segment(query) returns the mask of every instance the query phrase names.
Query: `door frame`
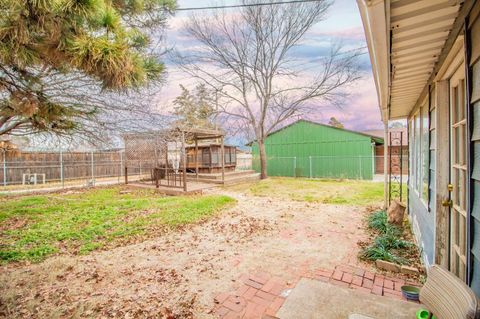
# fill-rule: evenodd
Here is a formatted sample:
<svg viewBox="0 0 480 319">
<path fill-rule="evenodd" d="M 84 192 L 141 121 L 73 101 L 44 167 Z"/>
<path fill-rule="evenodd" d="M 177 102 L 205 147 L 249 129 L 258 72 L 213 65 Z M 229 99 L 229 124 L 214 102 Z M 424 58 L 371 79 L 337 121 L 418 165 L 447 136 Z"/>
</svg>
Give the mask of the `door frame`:
<svg viewBox="0 0 480 319">
<path fill-rule="evenodd" d="M 471 176 L 472 170 L 472 160 L 473 152 L 471 151 L 472 121 L 472 111 L 470 101 L 470 91 L 469 70 L 468 64 L 464 62 L 469 60 L 469 49 L 468 37 L 461 33 L 456 40 L 443 65 L 437 74 L 436 81 L 443 81 L 447 82 L 448 92 L 448 134 L 449 138 L 448 147 L 448 183 L 452 182 L 451 169 L 452 164 L 451 161 L 452 156 L 451 152 L 452 146 L 451 133 L 451 123 L 452 119 L 451 108 L 451 103 L 450 80 L 454 73 L 461 68 L 465 68 L 465 76 L 464 80 L 465 86 L 465 107 L 466 129 L 466 161 L 467 169 L 465 178 L 467 179 L 465 192 L 466 196 L 466 249 L 465 253 L 466 263 L 466 276 L 465 280 L 468 285 L 471 279 L 471 258 L 470 254 L 471 246 L 471 228 L 472 194 Z M 449 208 L 446 222 L 448 226 L 448 233 L 446 247 L 447 247 L 445 264 L 450 268 L 451 258 L 451 221 L 450 219 L 451 213 Z"/>
<path fill-rule="evenodd" d="M 467 265 L 466 274 L 466 283 L 470 286 L 472 275 L 472 258 L 471 250 L 473 238 L 472 233 L 472 217 L 474 194 L 474 181 L 471 176 L 472 176 L 474 159 L 474 144 L 472 141 L 473 132 L 474 128 L 473 123 L 473 104 L 471 103 L 472 81 L 471 82 L 472 77 L 470 65 L 472 44 L 471 43 L 471 32 L 468 27 L 469 23 L 469 15 L 467 15 L 464 20 L 463 30 L 464 36 L 463 40 L 464 56 L 465 78 L 465 93 L 467 129 L 467 174 L 468 179 L 467 188 L 467 234 L 466 232 L 467 239 L 467 243 L 466 247 L 467 251 L 466 258 Z"/>
<path fill-rule="evenodd" d="M 462 65 L 463 57 L 463 49 L 457 56 L 455 60 L 461 63 L 454 65 L 453 71 L 449 78 L 449 131 L 449 155 L 449 185 L 454 186 L 449 191 L 449 199 L 450 203 L 449 212 L 449 242 L 448 246 L 449 250 L 449 260 L 448 265 L 450 270 L 454 272 L 460 279 L 467 282 L 468 278 L 467 274 L 469 270 L 467 257 L 469 254 L 468 246 L 469 238 L 468 226 L 469 206 L 469 172 L 468 168 L 469 148 L 469 133 L 467 117 L 467 109 L 465 71 Z M 461 117 L 457 118 L 455 111 L 456 110 Z M 457 134 L 461 135 L 459 141 Z"/>
</svg>

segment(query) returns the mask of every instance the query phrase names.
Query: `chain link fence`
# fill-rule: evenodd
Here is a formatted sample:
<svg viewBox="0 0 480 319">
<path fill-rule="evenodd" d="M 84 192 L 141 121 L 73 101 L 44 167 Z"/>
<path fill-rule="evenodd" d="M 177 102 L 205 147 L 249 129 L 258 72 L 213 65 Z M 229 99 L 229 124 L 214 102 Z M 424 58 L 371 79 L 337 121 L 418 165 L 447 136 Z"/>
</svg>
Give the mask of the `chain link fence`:
<svg viewBox="0 0 480 319">
<path fill-rule="evenodd" d="M 55 152 L 22 152 L 12 153 L 8 152 L 0 153 L 1 158 L 0 183 L 0 190 L 5 191 L 50 188 L 60 188 L 76 186 L 84 187 L 107 184 L 114 184 L 123 181 L 124 167 L 124 150 L 108 151 L 68 152 L 59 151 Z M 141 169 L 137 175 L 141 174 Z"/>
<path fill-rule="evenodd" d="M 141 156 L 142 150 L 137 150 L 136 154 L 127 156 L 123 149 L 108 151 L 70 152 L 23 152 L 19 154 L 0 153 L 2 169 L 0 171 L 0 191 L 17 191 L 47 188 L 54 189 L 60 189 L 70 187 L 84 187 L 122 183 L 125 181 L 125 166 L 128 162 L 128 180 L 133 181 L 151 178 L 152 164 L 152 159 Z M 384 167 L 384 156 L 306 156 L 304 157 L 271 157 L 267 159 L 267 172 L 269 176 L 316 178 L 354 179 L 374 180 L 383 181 Z M 260 162 L 259 157 L 246 153 L 237 155 L 236 171 L 252 170 L 260 172 Z M 408 157 L 392 156 L 392 164 L 387 163 L 387 174 L 391 170 L 394 176 L 403 175 L 403 183 L 407 183 L 408 167 Z M 133 157 L 139 157 L 129 162 L 127 158 Z M 170 154 L 171 159 L 177 158 Z"/>
<path fill-rule="evenodd" d="M 267 158 L 267 176 L 273 176 L 319 178 L 352 179 L 366 179 L 364 180 L 383 179 L 380 175 L 384 174 L 384 156 L 306 156 L 304 157 L 271 157 Z M 392 156 L 391 160 L 392 164 L 390 169 L 390 162 L 388 162 L 387 173 L 391 170 L 393 175 L 405 175 L 404 182 L 406 182 L 406 175 L 408 175 L 408 157 Z M 256 155 L 252 160 L 252 169 L 260 172 L 260 159 Z"/>
</svg>

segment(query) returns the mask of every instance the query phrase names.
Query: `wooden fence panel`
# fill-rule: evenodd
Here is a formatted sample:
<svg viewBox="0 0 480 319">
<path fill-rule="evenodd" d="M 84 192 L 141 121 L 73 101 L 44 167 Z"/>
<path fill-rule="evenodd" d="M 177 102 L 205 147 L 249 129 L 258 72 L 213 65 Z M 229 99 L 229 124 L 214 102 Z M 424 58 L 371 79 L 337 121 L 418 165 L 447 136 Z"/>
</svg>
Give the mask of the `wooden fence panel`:
<svg viewBox="0 0 480 319">
<path fill-rule="evenodd" d="M 64 180 L 84 179 L 88 180 L 96 178 L 121 176 L 122 172 L 122 163 L 123 151 L 109 151 L 107 152 L 67 152 L 63 153 L 57 152 L 6 152 L 4 161 L 1 157 L 0 181 L 0 185 L 3 185 L 5 181 L 7 185 L 22 184 L 23 174 L 45 174 L 46 182 L 61 181 L 62 177 L 62 167 Z M 41 182 L 40 176 L 38 181 Z"/>
</svg>

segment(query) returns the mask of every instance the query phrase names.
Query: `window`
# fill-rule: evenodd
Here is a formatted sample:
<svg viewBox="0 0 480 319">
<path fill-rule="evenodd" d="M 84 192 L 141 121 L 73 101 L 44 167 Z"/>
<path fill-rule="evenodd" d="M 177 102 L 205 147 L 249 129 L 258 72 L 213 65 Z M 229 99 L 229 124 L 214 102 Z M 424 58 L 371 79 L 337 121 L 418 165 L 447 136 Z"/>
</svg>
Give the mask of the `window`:
<svg viewBox="0 0 480 319">
<path fill-rule="evenodd" d="M 212 149 L 212 157 L 211 161 L 212 165 L 216 165 L 219 164 L 219 150 L 217 149 Z"/>
<path fill-rule="evenodd" d="M 225 159 L 224 157 L 225 163 L 225 164 L 229 164 L 231 163 L 230 156 L 230 150 L 231 149 L 227 148 L 224 150 L 225 154 L 224 152 Z"/>
<path fill-rule="evenodd" d="M 409 152 L 410 166 L 409 164 L 410 170 L 410 174 L 409 183 L 411 188 L 415 188 L 416 172 L 416 163 L 415 159 L 416 155 L 415 148 L 415 141 L 414 137 L 415 129 L 415 122 L 413 118 L 409 123 Z"/>
<path fill-rule="evenodd" d="M 189 164 L 194 163 L 194 155 L 192 154 L 187 154 L 187 163 Z"/>
<path fill-rule="evenodd" d="M 420 112 L 415 115 L 415 127 L 414 138 L 415 152 L 415 156 L 414 161 L 416 161 L 415 166 L 416 171 L 415 174 L 415 181 L 414 185 L 416 190 L 418 191 L 420 187 L 421 183 L 421 168 L 422 170 L 421 161 L 421 127 Z"/>
<path fill-rule="evenodd" d="M 210 149 L 208 148 L 203 148 L 202 153 L 202 165 L 205 166 L 210 166 Z"/>
<path fill-rule="evenodd" d="M 421 133 L 422 137 L 421 143 L 422 149 L 422 176 L 423 176 L 421 185 L 422 185 L 421 192 L 422 190 L 422 198 L 427 204 L 429 200 L 429 154 L 430 150 L 429 137 L 429 109 L 428 105 L 424 105 L 421 112 L 422 124 L 422 129 Z"/>
<path fill-rule="evenodd" d="M 428 205 L 429 197 L 429 161 L 430 143 L 429 120 L 429 110 L 428 103 L 425 103 L 414 116 L 412 120 L 409 121 L 410 141 L 409 140 L 410 148 L 410 187 L 414 189 L 422 200 Z"/>
</svg>

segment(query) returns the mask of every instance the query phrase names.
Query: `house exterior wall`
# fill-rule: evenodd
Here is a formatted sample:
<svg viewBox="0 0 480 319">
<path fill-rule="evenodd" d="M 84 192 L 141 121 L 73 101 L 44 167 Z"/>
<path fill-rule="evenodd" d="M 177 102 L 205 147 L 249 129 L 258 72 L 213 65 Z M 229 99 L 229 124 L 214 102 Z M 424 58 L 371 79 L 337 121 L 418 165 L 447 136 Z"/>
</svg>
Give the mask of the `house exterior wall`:
<svg viewBox="0 0 480 319">
<path fill-rule="evenodd" d="M 435 259 L 435 209 L 433 204 L 435 196 L 434 189 L 434 179 L 428 178 L 435 166 L 435 155 L 432 156 L 432 145 L 435 145 L 435 130 L 431 128 L 435 127 L 434 108 L 430 95 L 419 108 L 413 112 L 408 121 L 409 139 L 409 150 L 410 158 L 409 169 L 408 198 L 408 209 L 410 221 L 418 244 L 421 249 L 424 262 L 427 266 L 433 264 Z"/>
<path fill-rule="evenodd" d="M 398 6 L 386 1 L 373 1 L 357 0 L 365 30 L 383 120 L 407 118 L 409 125 L 409 201 L 408 208 L 413 227 L 427 264 L 433 262 L 449 269 L 463 280 L 480 296 L 480 17 L 480 1 L 472 0 L 445 2 L 443 7 L 438 3 L 416 0 Z M 440 29 L 437 24 L 439 17 L 445 26 Z M 459 103 L 465 104 L 465 112 L 459 108 Z"/>
<path fill-rule="evenodd" d="M 272 176 L 280 176 L 328 178 L 373 179 L 374 170 L 374 148 L 371 137 L 358 133 L 301 120 L 268 136 L 266 140 L 267 166 L 267 175 Z M 258 145 L 253 142 L 252 151 L 254 159 L 254 169 L 259 170 L 259 163 L 258 158 L 259 154 Z"/>
<path fill-rule="evenodd" d="M 418 142 L 415 133 L 415 116 L 420 110 L 413 110 L 408 119 L 410 139 L 409 143 L 410 161 L 409 170 L 410 178 L 409 183 L 408 210 L 415 236 L 423 253 L 423 258 L 427 266 L 434 263 L 440 264 L 448 267 L 449 259 L 448 209 L 443 208 L 441 202 L 449 197 L 445 186 L 449 181 L 449 154 L 450 150 L 449 135 L 449 119 L 450 114 L 448 96 L 448 79 L 435 82 L 431 85 L 429 95 L 424 104 L 419 107 L 429 108 L 428 120 L 429 132 L 428 195 L 428 201 L 414 186 L 415 174 L 418 174 L 418 168 L 414 162 L 417 155 L 414 150 Z M 475 293 L 480 297 L 480 13 L 480 3 L 476 3 L 469 17 L 468 33 L 464 35 L 469 45 L 466 49 L 470 60 L 463 63 L 471 83 L 469 90 L 470 98 L 471 118 L 469 151 L 471 155 L 470 196 L 471 201 L 469 214 L 470 224 L 470 253 L 466 255 L 470 260 L 470 278 L 468 283 Z M 444 182 L 437 181 L 444 178 Z"/>
<path fill-rule="evenodd" d="M 432 265 L 434 263 L 435 251 L 434 239 L 435 225 L 435 217 L 433 212 L 429 212 L 425 204 L 413 190 L 409 189 L 408 195 L 409 205 L 409 212 L 410 220 L 417 242 L 421 249 L 423 260 L 426 266 Z"/>
<path fill-rule="evenodd" d="M 472 236 L 471 249 L 471 264 L 472 268 L 470 285 L 479 297 L 480 295 L 480 17 L 479 13 L 480 9 L 480 3 L 477 3 L 470 17 L 469 32 L 468 36 L 471 45 L 470 49 L 469 74 L 471 80 L 470 97 L 470 103 L 472 110 L 472 143 L 471 143 L 473 155 L 471 181 L 472 192 L 471 231 Z"/>
</svg>

